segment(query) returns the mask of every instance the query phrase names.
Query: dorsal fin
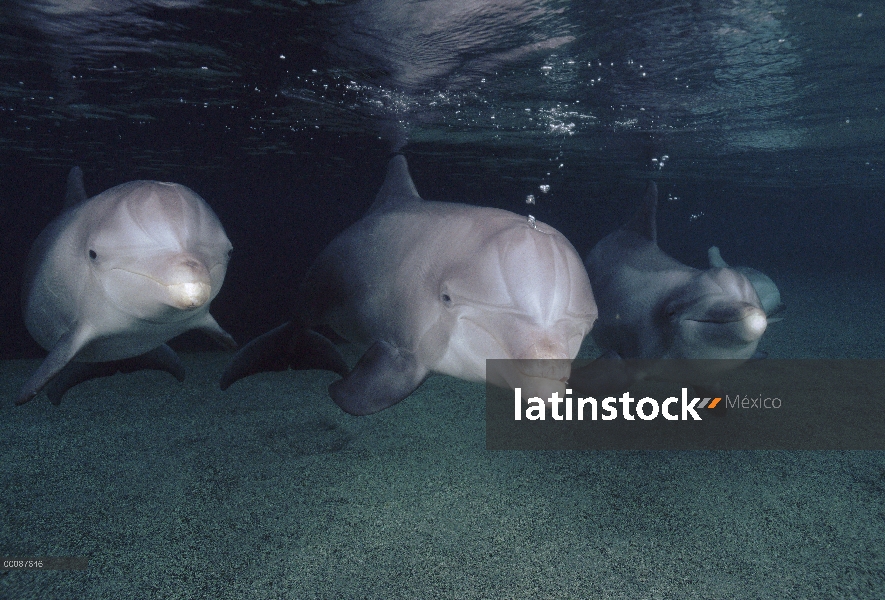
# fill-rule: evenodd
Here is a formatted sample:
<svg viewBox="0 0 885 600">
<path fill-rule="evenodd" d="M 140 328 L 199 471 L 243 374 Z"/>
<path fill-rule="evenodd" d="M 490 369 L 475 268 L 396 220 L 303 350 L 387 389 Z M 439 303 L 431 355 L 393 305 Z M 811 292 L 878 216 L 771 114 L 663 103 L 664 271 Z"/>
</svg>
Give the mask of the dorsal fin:
<svg viewBox="0 0 885 600">
<path fill-rule="evenodd" d="M 711 268 L 725 268 L 730 267 L 724 260 L 721 256 L 720 249 L 716 246 L 711 246 L 708 251 L 708 255 L 709 263 Z"/>
<path fill-rule="evenodd" d="M 82 170 L 79 166 L 75 166 L 70 170 L 67 180 L 67 187 L 64 205 L 65 209 L 72 207 L 87 199 L 83 179 L 83 174 Z"/>
<path fill-rule="evenodd" d="M 408 203 L 422 200 L 416 189 L 409 173 L 406 158 L 402 155 L 396 155 L 388 163 L 385 180 L 369 210 L 370 213 L 385 210 Z"/>
<path fill-rule="evenodd" d="M 630 221 L 623 226 L 624 229 L 633 231 L 655 243 L 657 242 L 656 212 L 657 204 L 657 188 L 654 181 L 649 181 L 642 203 Z"/>
</svg>

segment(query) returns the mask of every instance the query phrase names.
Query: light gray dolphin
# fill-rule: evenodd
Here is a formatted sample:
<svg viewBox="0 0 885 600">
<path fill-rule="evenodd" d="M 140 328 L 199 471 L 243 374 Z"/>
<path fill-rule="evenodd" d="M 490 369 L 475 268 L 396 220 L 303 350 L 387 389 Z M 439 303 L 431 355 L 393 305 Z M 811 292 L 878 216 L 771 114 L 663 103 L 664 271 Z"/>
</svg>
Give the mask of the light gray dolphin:
<svg viewBox="0 0 885 600">
<path fill-rule="evenodd" d="M 23 312 L 28 331 L 50 353 L 21 390 L 16 403 L 24 404 L 46 387 L 50 400 L 57 405 L 67 388 L 89 378 L 142 368 L 160 368 L 183 379 L 183 368 L 166 341 L 190 329 L 203 330 L 227 348 L 237 346 L 209 313 L 210 302 L 220 292 L 232 247 L 216 215 L 198 195 L 183 185 L 150 181 L 134 181 L 117 186 L 86 200 L 80 168 L 73 168 L 68 179 L 68 192 L 63 213 L 46 227 L 35 242 L 28 257 L 23 284 Z"/>
<path fill-rule="evenodd" d="M 504 387 L 522 387 L 547 397 L 549 389 L 564 392 L 571 362 L 597 316 L 593 293 L 578 254 L 564 236 L 551 227 L 504 210 L 422 200 L 411 179 L 404 156 L 391 158 L 383 185 L 367 215 L 335 238 L 316 260 L 303 283 L 296 319 L 254 340 L 237 353 L 221 379 L 223 390 L 243 376 L 262 371 L 295 368 L 326 368 L 344 376 L 329 386 L 330 397 L 346 412 L 356 415 L 372 414 L 408 397 L 433 372 L 473 381 L 486 381 L 486 359 L 520 359 L 490 377 L 491 383 Z M 351 372 L 334 346 L 310 328 L 325 324 L 344 339 L 368 348 Z"/>
<path fill-rule="evenodd" d="M 731 268 L 747 277 L 759 297 L 763 309 L 768 317 L 783 310 L 784 306 L 778 287 L 768 276 L 754 268 L 742 266 L 730 267 L 722 258 L 718 247 L 713 246 L 708 249 L 708 258 L 711 267 L 720 268 Z M 772 322 L 779 319 L 768 319 Z"/>
<path fill-rule="evenodd" d="M 677 261 L 658 248 L 656 223 L 657 187 L 650 181 L 642 206 L 630 222 L 601 240 L 587 256 L 585 263 L 599 308 L 599 318 L 593 330 L 593 338 L 601 349 L 627 359 L 747 359 L 753 356 L 760 338 L 766 329 L 767 321 L 758 296 L 750 282 L 743 274 L 728 268 L 695 269 Z"/>
</svg>

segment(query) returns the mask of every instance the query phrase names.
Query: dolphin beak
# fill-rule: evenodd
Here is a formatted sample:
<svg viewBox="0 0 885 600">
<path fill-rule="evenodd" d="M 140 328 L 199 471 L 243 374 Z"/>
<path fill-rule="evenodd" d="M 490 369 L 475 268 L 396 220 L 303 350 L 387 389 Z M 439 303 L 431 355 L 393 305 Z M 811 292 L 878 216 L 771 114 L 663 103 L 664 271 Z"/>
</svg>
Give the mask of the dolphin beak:
<svg viewBox="0 0 885 600">
<path fill-rule="evenodd" d="M 194 309 L 204 305 L 211 296 L 211 281 L 208 269 L 192 255 L 184 255 L 171 266 L 166 278 L 169 282 L 166 286 L 168 297 L 168 302 L 171 306 L 181 309 Z"/>
<path fill-rule="evenodd" d="M 748 313 L 742 320 L 743 326 L 743 336 L 746 341 L 751 341 L 758 340 L 766 330 L 768 321 L 764 311 L 754 306 L 752 311 L 748 311 Z"/>
<path fill-rule="evenodd" d="M 181 309 L 190 309 L 197 308 L 206 303 L 211 294 L 211 286 L 203 282 L 187 282 L 168 285 L 167 288 L 171 305 Z"/>
</svg>

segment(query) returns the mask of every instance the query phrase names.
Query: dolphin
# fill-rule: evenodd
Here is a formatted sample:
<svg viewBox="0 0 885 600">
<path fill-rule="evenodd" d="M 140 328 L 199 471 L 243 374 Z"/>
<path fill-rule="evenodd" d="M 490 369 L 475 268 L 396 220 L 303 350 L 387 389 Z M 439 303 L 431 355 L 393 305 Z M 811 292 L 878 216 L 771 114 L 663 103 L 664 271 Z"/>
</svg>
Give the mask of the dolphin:
<svg viewBox="0 0 885 600">
<path fill-rule="evenodd" d="M 657 187 L 650 181 L 641 206 L 631 221 L 596 244 L 587 257 L 585 263 L 599 308 L 599 319 L 593 330 L 593 338 L 603 351 L 628 359 L 747 359 L 753 356 L 760 338 L 766 329 L 767 319 L 757 294 L 747 277 L 734 269 L 717 267 L 701 270 L 684 265 L 663 252 L 658 246 L 656 221 Z"/>
<path fill-rule="evenodd" d="M 69 175 L 65 210 L 43 230 L 33 245 L 26 264 L 22 294 L 24 318 L 29 333 L 49 354 L 21 390 L 15 404 L 25 404 L 46 387 L 50 401 L 57 405 L 68 388 L 89 378 L 142 368 L 164 369 L 183 380 L 184 372 L 179 359 L 164 342 L 190 329 L 201 329 L 227 348 L 237 345 L 208 312 L 210 303 L 220 291 L 232 247 L 218 218 L 201 197 L 183 185 L 150 181 L 133 181 L 112 188 L 87 200 L 80 168 L 74 166 Z"/>
<path fill-rule="evenodd" d="M 730 268 L 743 274 L 750 281 L 758 296 L 763 309 L 768 317 L 780 312 L 784 307 L 778 287 L 767 275 L 751 267 L 738 266 Z M 708 249 L 708 256 L 710 267 L 721 268 L 728 268 L 729 266 L 722 258 L 718 247 L 713 246 Z M 779 319 L 768 319 L 770 323 Z"/>
<path fill-rule="evenodd" d="M 444 374 L 471 381 L 487 381 L 486 359 L 517 359 L 489 374 L 489 382 L 502 387 L 521 387 L 547 395 L 549 389 L 564 392 L 571 362 L 598 315 L 593 294 L 578 253 L 560 232 L 542 223 L 504 210 L 424 200 L 418 194 L 402 154 L 389 161 L 385 180 L 368 214 L 336 237 L 315 260 L 303 283 L 295 319 L 247 344 L 235 356 L 221 378 L 222 390 L 247 374 L 288 368 L 325 368 L 343 376 L 329 386 L 330 396 L 342 410 L 354 415 L 369 415 L 394 405 L 413 393 L 431 373 Z M 366 349 L 352 371 L 332 343 L 314 330 L 320 326 L 327 326 L 337 335 Z"/>
</svg>

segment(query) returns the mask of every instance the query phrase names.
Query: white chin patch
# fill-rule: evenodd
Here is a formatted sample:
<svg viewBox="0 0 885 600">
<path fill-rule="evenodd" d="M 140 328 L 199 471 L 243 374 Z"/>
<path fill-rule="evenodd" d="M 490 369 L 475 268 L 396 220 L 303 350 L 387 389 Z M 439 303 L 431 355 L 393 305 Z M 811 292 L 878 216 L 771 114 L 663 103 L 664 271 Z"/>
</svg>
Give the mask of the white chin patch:
<svg viewBox="0 0 885 600">
<path fill-rule="evenodd" d="M 169 295 L 169 303 L 173 306 L 182 309 L 187 309 L 198 308 L 207 302 L 210 296 L 211 290 L 211 285 L 204 283 L 182 283 L 172 284 L 167 287 Z"/>
</svg>

